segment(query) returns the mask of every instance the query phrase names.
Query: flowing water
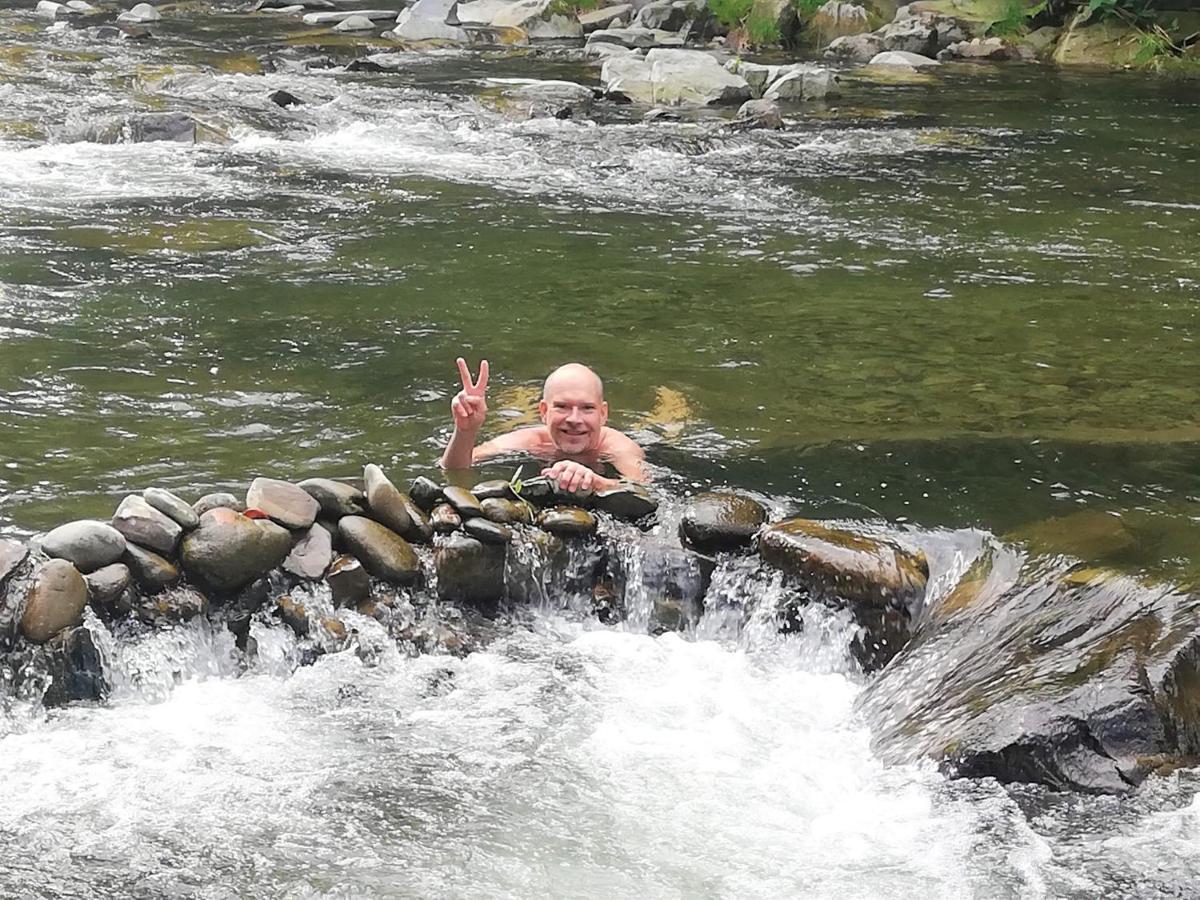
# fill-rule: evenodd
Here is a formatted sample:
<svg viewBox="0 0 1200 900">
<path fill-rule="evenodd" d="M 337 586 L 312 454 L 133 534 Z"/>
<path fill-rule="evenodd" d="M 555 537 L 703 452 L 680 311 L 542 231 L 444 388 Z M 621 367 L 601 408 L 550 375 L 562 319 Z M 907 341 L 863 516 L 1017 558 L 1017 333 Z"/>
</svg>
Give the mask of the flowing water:
<svg viewBox="0 0 1200 900">
<path fill-rule="evenodd" d="M 146 43 L 108 42 L 34 19 L 25 3 L 0 4 L 0 534 L 27 535 L 73 517 L 107 515 L 125 492 L 154 482 L 191 496 L 265 476 L 351 476 L 376 460 L 398 480 L 430 471 L 445 437 L 456 354 L 492 360 L 494 429 L 531 421 L 541 378 L 561 360 L 585 359 L 604 375 L 615 424 L 643 440 L 664 494 L 729 484 L 758 492 L 776 512 L 870 520 L 924 547 L 934 562 L 935 590 L 948 590 L 992 534 L 1012 553 L 1058 554 L 1189 587 L 1200 583 L 1200 200 L 1196 85 L 1132 74 L 1077 76 L 1034 67 L 981 67 L 899 85 L 851 81 L 839 101 L 804 109 L 785 133 L 731 133 L 719 113 L 640 125 L 638 111 L 601 102 L 590 120 L 521 119 L 495 107 L 491 77 L 567 78 L 594 85 L 598 73 L 571 55 L 409 54 L 394 73 L 259 68 L 270 51 L 347 60 L 356 52 L 288 20 L 183 6 Z M 1119 800 L 946 780 L 930 764 L 884 765 L 872 752 L 845 620 L 811 609 L 802 634 L 783 637 L 755 617 L 781 588 L 767 575 L 726 559 L 716 573 L 705 616 L 686 635 L 649 636 L 635 608 L 628 626 L 601 626 L 547 586 L 534 610 L 498 622 L 487 644 L 467 657 L 405 655 L 372 619 L 357 622 L 356 647 L 300 668 L 294 639 L 257 624 L 258 657 L 247 663 L 226 633 L 201 625 L 113 642 L 96 622 L 118 677 L 110 703 L 46 712 L 18 696 L 0 711 L 0 894 L 49 896 L 1094 897 L 1192 897 L 1200 880 L 1200 775 L 1184 769 Z M 97 121 L 154 109 L 192 112 L 226 139 L 193 145 L 79 141 Z M 266 100 L 279 87 L 308 101 L 285 111 Z"/>
</svg>

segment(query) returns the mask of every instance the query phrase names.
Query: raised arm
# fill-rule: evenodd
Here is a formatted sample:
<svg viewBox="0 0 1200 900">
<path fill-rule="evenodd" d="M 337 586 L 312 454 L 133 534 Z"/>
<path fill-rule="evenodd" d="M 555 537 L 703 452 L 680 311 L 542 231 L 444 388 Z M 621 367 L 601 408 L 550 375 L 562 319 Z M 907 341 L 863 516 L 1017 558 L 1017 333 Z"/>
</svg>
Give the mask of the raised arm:
<svg viewBox="0 0 1200 900">
<path fill-rule="evenodd" d="M 440 460 L 441 467 L 448 469 L 464 469 L 472 466 L 475 443 L 480 429 L 485 421 L 487 412 L 486 393 L 489 374 L 488 360 L 481 360 L 478 380 L 473 380 L 466 361 L 461 357 L 456 360 L 460 375 L 462 388 L 451 401 L 451 408 L 454 424 L 454 432 Z"/>
</svg>

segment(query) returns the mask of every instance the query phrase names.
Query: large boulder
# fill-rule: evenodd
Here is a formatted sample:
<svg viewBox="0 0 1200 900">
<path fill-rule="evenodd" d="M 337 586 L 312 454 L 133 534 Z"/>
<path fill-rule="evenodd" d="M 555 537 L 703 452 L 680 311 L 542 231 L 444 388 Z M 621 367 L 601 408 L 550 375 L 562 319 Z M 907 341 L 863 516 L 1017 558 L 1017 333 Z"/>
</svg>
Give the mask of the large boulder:
<svg viewBox="0 0 1200 900">
<path fill-rule="evenodd" d="M 1140 32 L 1136 26 L 1114 19 L 1107 19 L 1082 27 L 1072 24 L 1058 42 L 1051 57 L 1059 65 L 1116 68 L 1134 64 L 1141 47 Z"/>
<path fill-rule="evenodd" d="M 396 26 L 391 33 L 396 40 L 415 42 L 426 41 L 446 41 L 458 43 L 467 43 L 469 39 L 467 32 L 460 26 L 447 24 L 457 4 L 457 0 L 418 0 L 415 4 L 400 11 L 396 20 Z"/>
<path fill-rule="evenodd" d="M 88 520 L 80 520 L 56 527 L 42 538 L 41 547 L 48 556 L 68 560 L 81 572 L 89 573 L 118 561 L 126 549 L 126 540 L 123 534 L 106 523 Z"/>
<path fill-rule="evenodd" d="M 132 542 L 166 556 L 173 556 L 182 533 L 182 528 L 177 522 L 153 507 L 139 495 L 128 495 L 119 505 L 112 519 L 112 526 L 124 536 L 128 542 Z"/>
<path fill-rule="evenodd" d="M 750 88 L 743 78 L 724 69 L 714 56 L 701 51 L 657 48 L 649 51 L 644 59 L 632 57 L 613 57 L 605 60 L 600 77 L 606 93 L 636 102 L 668 106 L 702 106 L 719 104 L 740 103 L 750 98 Z"/>
<path fill-rule="evenodd" d="M 359 560 L 370 574 L 387 581 L 400 584 L 410 584 L 417 580 L 420 573 L 419 561 L 412 547 L 398 534 L 378 522 L 359 516 L 342 517 L 338 524 L 338 533 L 344 547 Z"/>
<path fill-rule="evenodd" d="M 88 601 L 87 585 L 83 577 L 73 564 L 64 559 L 51 559 L 42 566 L 34 576 L 25 598 L 24 608 L 20 621 L 20 630 L 24 637 L 33 643 L 43 644 L 63 629 L 81 624 L 83 613 Z"/>
<path fill-rule="evenodd" d="M 809 22 L 808 27 L 816 33 L 820 44 L 826 44 L 838 37 L 858 34 L 867 31 L 869 13 L 864 6 L 839 0 L 829 0 L 825 4 L 818 8 Z"/>
<path fill-rule="evenodd" d="M 615 27 L 595 31 L 587 36 L 587 48 L 593 48 L 600 45 L 613 45 L 629 49 L 646 49 L 659 47 L 682 46 L 683 40 L 679 35 L 664 31 L 637 27 L 620 28 Z"/>
<path fill-rule="evenodd" d="M 823 53 L 826 58 L 847 62 L 866 63 L 882 51 L 882 39 L 875 33 L 864 33 L 839 37 L 828 44 Z"/>
<path fill-rule="evenodd" d="M 576 40 L 583 37 L 582 26 L 574 13 L 559 12 L 560 5 L 553 0 L 515 0 L 491 19 L 491 26 L 501 29 L 519 29 L 529 41 L 562 40 Z"/>
<path fill-rule="evenodd" d="M 486 608 L 493 608 L 504 596 L 506 547 L 501 544 L 489 544 L 461 534 L 452 534 L 439 543 L 434 554 L 438 594 L 440 598 Z"/>
<path fill-rule="evenodd" d="M 579 13 L 578 20 L 584 33 L 589 34 L 594 31 L 606 28 L 618 20 L 628 21 L 634 7 L 628 3 L 621 3 Z"/>
<path fill-rule="evenodd" d="M 318 501 L 298 485 L 276 479 L 259 477 L 252 482 L 247 492 L 246 499 L 247 508 L 260 510 L 277 523 L 290 530 L 306 530 L 312 526 L 320 509 Z"/>
<path fill-rule="evenodd" d="M 291 534 L 284 528 L 270 521 L 251 519 L 231 509 L 221 507 L 208 511 L 201 516 L 199 527 L 184 538 L 181 550 L 181 558 L 185 572 L 218 592 L 227 593 L 235 591 L 258 579 L 277 566 L 287 557 L 292 547 Z"/>
<path fill-rule="evenodd" d="M 681 537 L 691 547 L 703 553 L 713 553 L 747 548 L 767 519 L 767 513 L 762 504 L 750 497 L 732 492 L 711 492 L 698 495 L 689 502 L 681 518 L 680 529 Z"/>
<path fill-rule="evenodd" d="M 1150 587 L 1111 572 L 1062 570 L 1071 563 L 1023 560 L 1008 548 L 997 548 L 981 557 L 955 587 L 928 607 L 906 649 L 866 688 L 860 707 L 872 723 L 878 752 L 890 762 L 939 759 L 949 774 L 1042 784 L 1052 788 L 1108 793 L 1127 792 L 1157 766 L 1200 756 L 1200 597 L 1161 586 Z"/>
</svg>

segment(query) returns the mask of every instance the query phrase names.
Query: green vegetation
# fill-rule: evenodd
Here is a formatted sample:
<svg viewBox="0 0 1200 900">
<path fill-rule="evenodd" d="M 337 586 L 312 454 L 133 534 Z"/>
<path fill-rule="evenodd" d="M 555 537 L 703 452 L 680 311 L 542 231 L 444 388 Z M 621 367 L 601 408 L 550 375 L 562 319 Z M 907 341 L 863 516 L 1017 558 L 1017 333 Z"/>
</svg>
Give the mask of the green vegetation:
<svg viewBox="0 0 1200 900">
<path fill-rule="evenodd" d="M 753 0 L 709 0 L 709 9 L 718 20 L 729 28 L 739 28 L 750 14 L 753 4 Z"/>
<path fill-rule="evenodd" d="M 778 25 L 774 18 L 752 10 L 745 20 L 743 27 L 747 37 L 752 45 L 767 45 L 781 43 L 782 37 Z"/>
<path fill-rule="evenodd" d="M 987 35 L 1006 38 L 1016 38 L 1028 32 L 1030 21 L 1045 10 L 1047 6 L 1046 0 L 1042 0 L 1033 6 L 1028 6 L 1025 0 L 1003 0 L 999 10 L 999 16 L 987 30 Z"/>
</svg>

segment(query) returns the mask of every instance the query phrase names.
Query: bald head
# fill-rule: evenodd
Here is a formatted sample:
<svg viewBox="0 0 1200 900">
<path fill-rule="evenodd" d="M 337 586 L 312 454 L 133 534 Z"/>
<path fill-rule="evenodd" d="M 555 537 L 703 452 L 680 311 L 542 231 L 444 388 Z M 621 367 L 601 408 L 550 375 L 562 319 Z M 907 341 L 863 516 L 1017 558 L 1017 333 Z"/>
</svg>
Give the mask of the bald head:
<svg viewBox="0 0 1200 900">
<path fill-rule="evenodd" d="M 548 376 L 544 384 L 542 399 L 547 401 L 555 393 L 564 390 L 593 392 L 597 402 L 603 402 L 603 382 L 593 370 L 583 364 L 575 363 L 568 363 L 557 368 Z"/>
</svg>

